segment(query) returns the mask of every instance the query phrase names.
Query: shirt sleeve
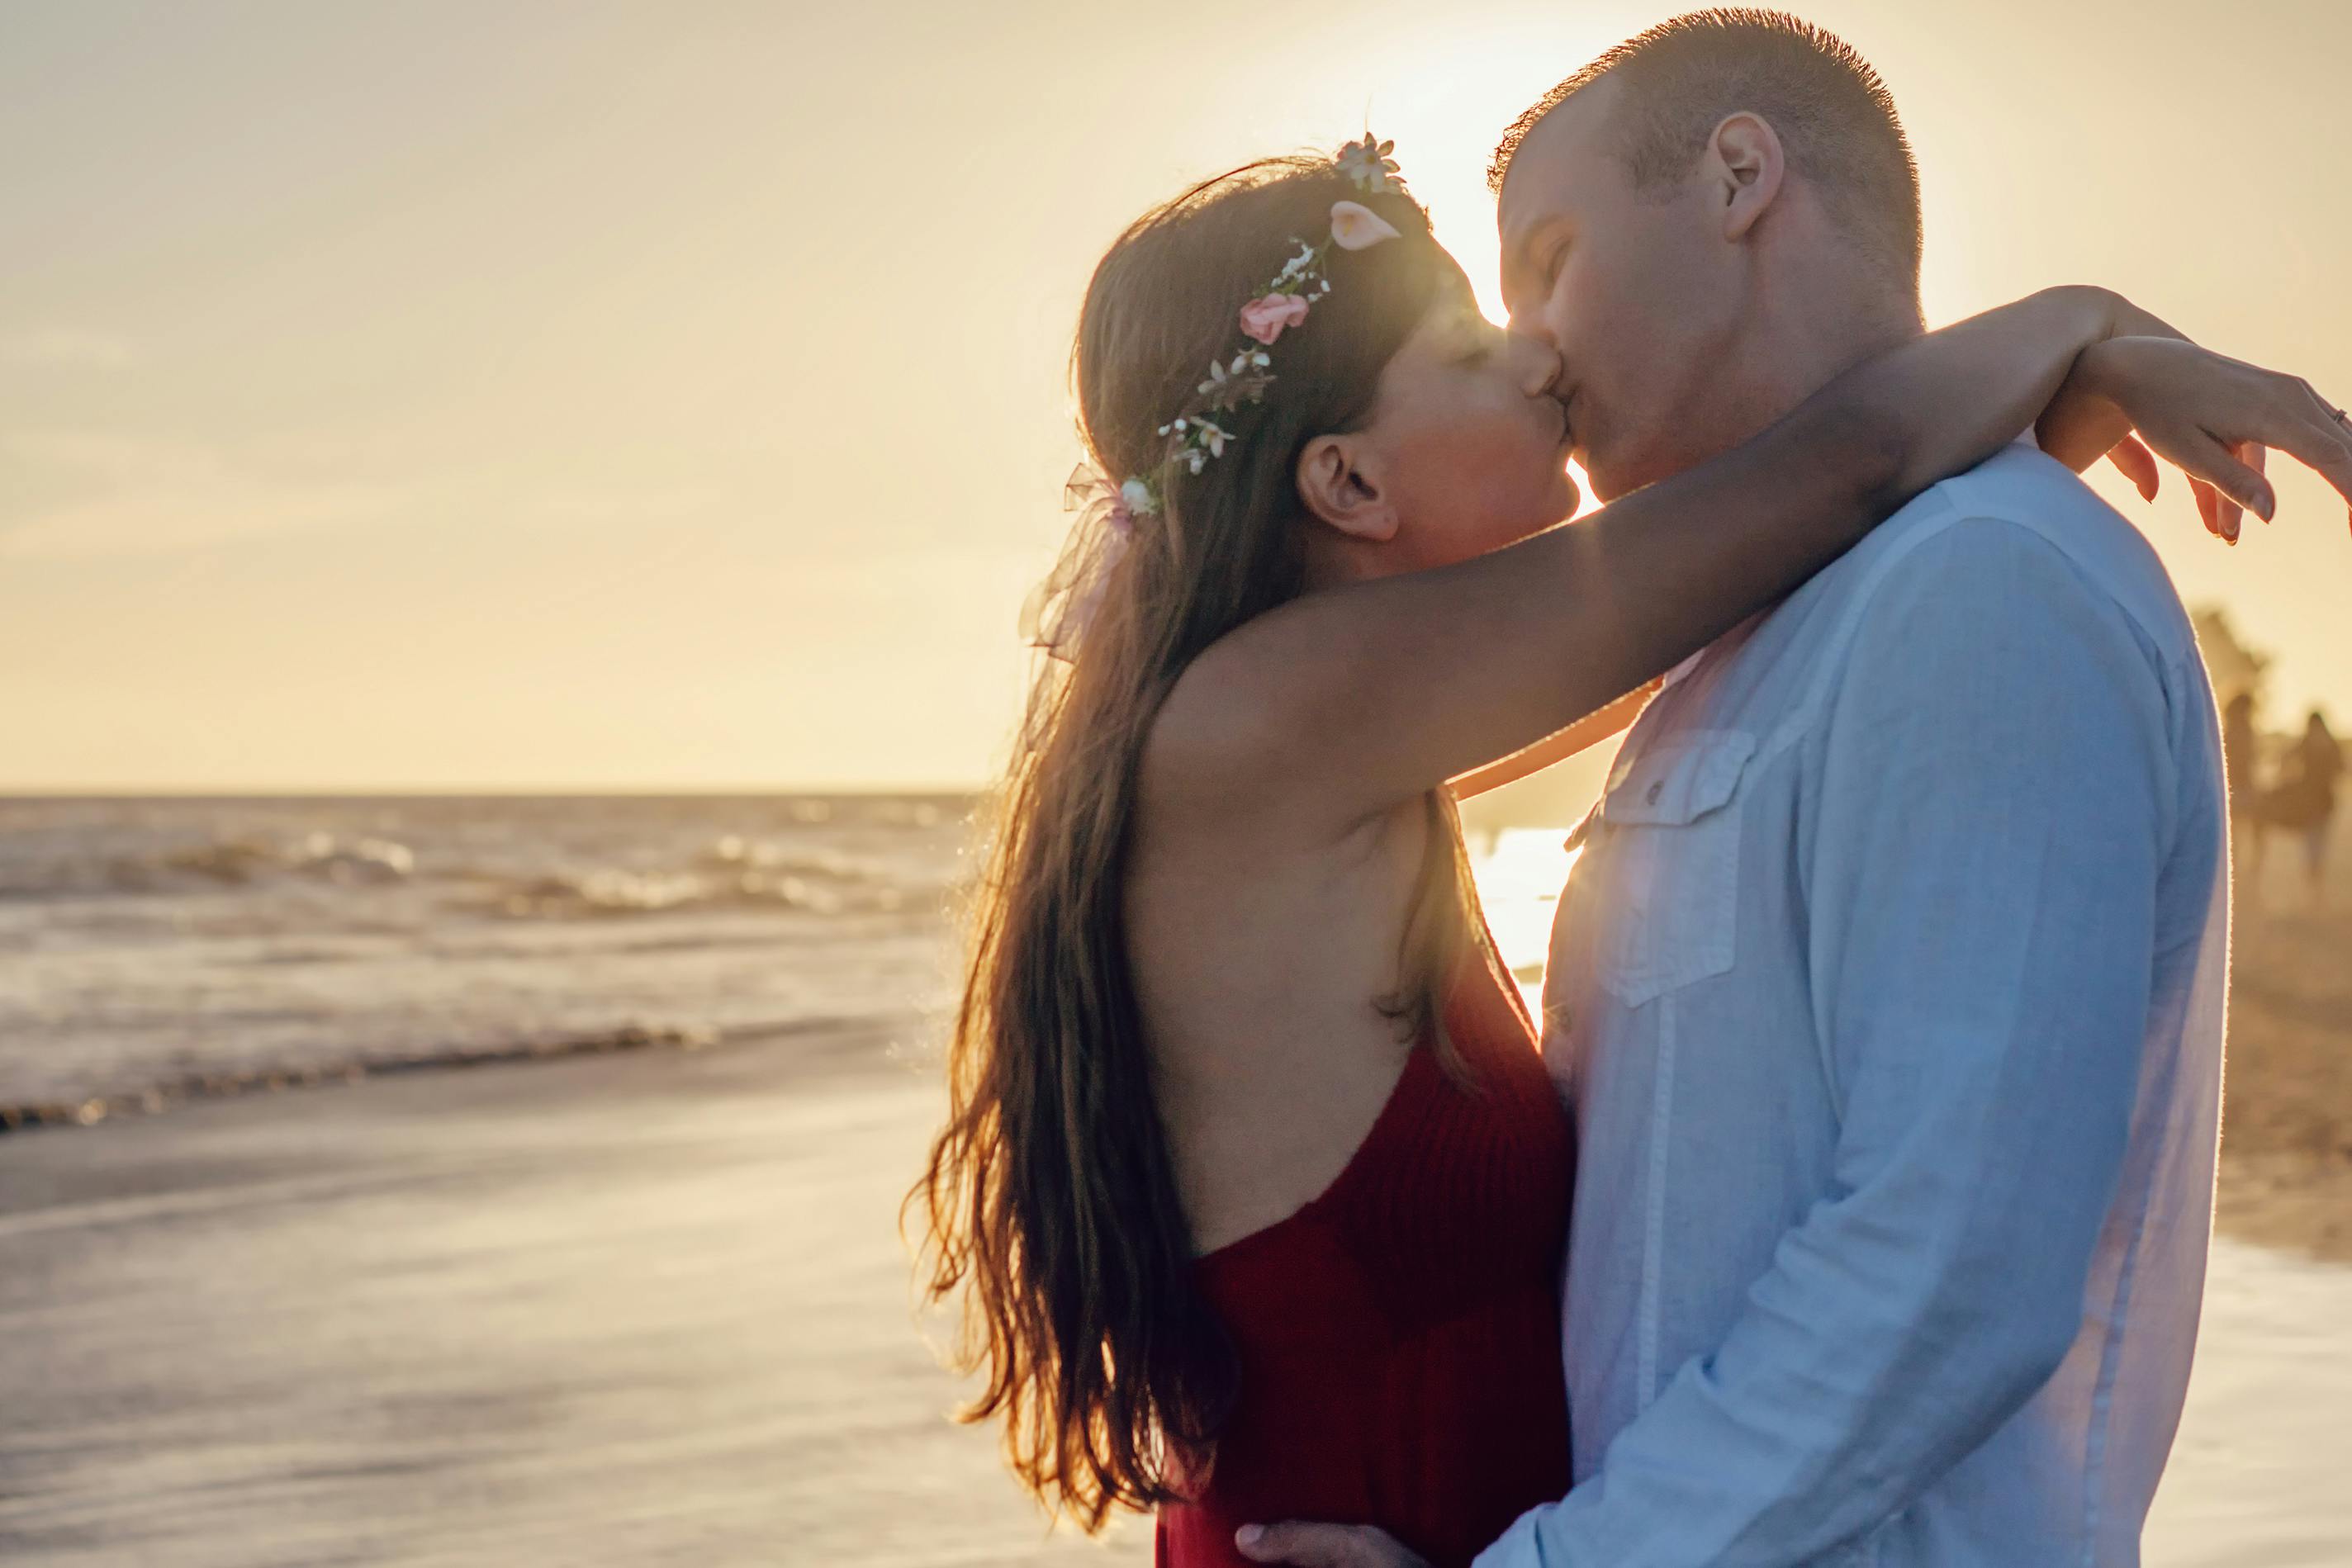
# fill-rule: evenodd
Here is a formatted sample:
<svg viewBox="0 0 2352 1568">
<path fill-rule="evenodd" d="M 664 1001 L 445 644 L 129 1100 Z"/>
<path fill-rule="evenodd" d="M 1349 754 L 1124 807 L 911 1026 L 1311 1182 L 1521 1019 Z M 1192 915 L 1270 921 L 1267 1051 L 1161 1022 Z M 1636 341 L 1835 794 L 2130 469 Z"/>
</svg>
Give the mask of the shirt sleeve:
<svg viewBox="0 0 2352 1568">
<path fill-rule="evenodd" d="M 1565 1500 L 1530 1511 L 1477 1560 L 1477 1568 L 1784 1568 L 1829 1555 L 1900 1511 L 2032 1398 L 2080 1334 L 2088 1270 L 2120 1176 L 2150 1003 L 2158 872 L 2170 827 L 2174 761 L 2161 668 L 2115 604 L 2047 541 L 2011 521 L 1959 518 L 1913 547 L 1871 598 L 1828 714 L 1797 841 L 1820 1049 L 1841 1115 L 1832 1186 L 1785 1238 L 1716 1353 L 1686 1363 Z"/>
</svg>

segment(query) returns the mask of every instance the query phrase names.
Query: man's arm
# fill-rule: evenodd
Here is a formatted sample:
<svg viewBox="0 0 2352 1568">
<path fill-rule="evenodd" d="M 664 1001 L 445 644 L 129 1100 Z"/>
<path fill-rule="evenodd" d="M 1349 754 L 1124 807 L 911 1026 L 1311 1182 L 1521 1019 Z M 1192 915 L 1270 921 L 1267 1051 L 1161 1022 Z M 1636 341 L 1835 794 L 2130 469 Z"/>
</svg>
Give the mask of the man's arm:
<svg viewBox="0 0 2352 1568">
<path fill-rule="evenodd" d="M 1873 602 L 1837 700 L 1819 786 L 1818 836 L 1804 849 L 1820 1043 L 1843 1111 L 1833 1188 L 1786 1238 L 1716 1354 L 1690 1362 L 1606 1452 L 1600 1473 L 1561 1502 L 1532 1510 L 1479 1559 L 1480 1568 L 1780 1568 L 1814 1560 L 1900 1511 L 2024 1405 L 2056 1369 L 2079 1331 L 2088 1268 L 2116 1185 L 2137 1090 L 2150 985 L 2156 884 L 2172 784 L 2162 686 L 2122 617 L 2047 543 L 2011 523 L 1966 518 L 1915 547 Z"/>
</svg>

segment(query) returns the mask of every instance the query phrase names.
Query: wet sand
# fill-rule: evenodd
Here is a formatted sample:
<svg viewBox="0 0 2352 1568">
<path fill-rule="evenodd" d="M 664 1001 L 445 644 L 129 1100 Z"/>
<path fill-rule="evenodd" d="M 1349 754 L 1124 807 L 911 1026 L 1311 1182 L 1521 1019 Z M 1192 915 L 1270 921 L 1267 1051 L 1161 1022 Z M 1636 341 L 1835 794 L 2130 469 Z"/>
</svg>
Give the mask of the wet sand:
<svg viewBox="0 0 2352 1568">
<path fill-rule="evenodd" d="M 1141 1564 L 1150 1532 L 1131 1521 L 1104 1547 L 1045 1532 L 997 1469 L 992 1436 L 943 1419 L 955 1390 L 916 1337 L 894 1211 L 938 1105 L 929 1082 L 874 1032 L 836 1030 L 717 1051 L 501 1066 L 192 1105 L 163 1116 L 0 1139 L 0 1559 L 29 1568 L 135 1563 L 237 1568 L 334 1564 Z M 2352 1502 L 2335 1472 L 2352 1380 L 2352 1271 L 2224 1243 L 2217 1254 L 2196 1392 L 2148 1547 L 2151 1568 L 2352 1562 Z"/>
<path fill-rule="evenodd" d="M 916 1338 L 893 1212 L 931 1115 L 932 1092 L 871 1034 L 838 1032 L 714 1051 L 499 1067 L 193 1105 L 167 1115 L 0 1139 L 0 1559 L 17 1568 L 135 1563 L 235 1568 L 337 1564 L 1000 1564 L 1105 1559 L 1083 1542 L 1046 1543 L 1034 1516 L 997 1474 L 990 1437 L 941 1418 L 956 1391 Z"/>
</svg>

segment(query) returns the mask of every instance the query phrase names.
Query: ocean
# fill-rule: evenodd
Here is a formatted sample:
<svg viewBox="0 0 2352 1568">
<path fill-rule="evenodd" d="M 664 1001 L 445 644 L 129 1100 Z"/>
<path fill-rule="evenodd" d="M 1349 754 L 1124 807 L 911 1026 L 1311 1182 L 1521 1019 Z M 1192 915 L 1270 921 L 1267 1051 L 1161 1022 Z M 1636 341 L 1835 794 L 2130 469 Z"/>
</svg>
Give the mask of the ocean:
<svg viewBox="0 0 2352 1568">
<path fill-rule="evenodd" d="M 701 1047 L 840 1023 L 940 1015 L 954 991 L 950 910 L 973 865 L 969 796 L 708 796 L 698 795 L 0 799 L 0 1116 L 94 1119 L 160 1110 L 184 1097 L 509 1057 L 654 1046 Z M 1555 896 L 1570 862 L 1557 829 L 1509 829 L 1474 837 L 1475 859 L 1499 945 L 1534 999 Z"/>
<path fill-rule="evenodd" d="M 945 914 L 969 865 L 966 797 L 404 796 L 389 797 L 0 799 L 0 1109 L 65 1108 L 81 1119 L 157 1109 L 180 1096 L 525 1053 L 558 1054 L 647 1044 L 715 1045 L 769 1032 L 935 1009 L 950 992 Z"/>
</svg>

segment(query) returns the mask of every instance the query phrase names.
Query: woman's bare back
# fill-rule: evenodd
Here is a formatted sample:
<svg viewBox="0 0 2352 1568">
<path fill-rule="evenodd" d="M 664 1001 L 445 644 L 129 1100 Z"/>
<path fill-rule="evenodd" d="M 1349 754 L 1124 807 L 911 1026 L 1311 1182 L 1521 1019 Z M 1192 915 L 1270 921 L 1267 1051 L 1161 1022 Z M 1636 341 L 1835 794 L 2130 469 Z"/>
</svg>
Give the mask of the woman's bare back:
<svg viewBox="0 0 2352 1568">
<path fill-rule="evenodd" d="M 1432 829 L 1422 801 L 1408 802 L 1335 840 L 1305 840 L 1275 825 L 1178 808 L 1153 810 L 1147 790 L 1130 853 L 1124 894 L 1128 954 L 1152 1059 L 1155 1092 L 1196 1254 L 1208 1252 L 1283 1218 L 1315 1197 L 1339 1174 L 1377 1118 L 1403 1069 L 1412 1044 L 1406 1028 L 1378 1005 L 1398 990 L 1402 927 Z"/>
</svg>

